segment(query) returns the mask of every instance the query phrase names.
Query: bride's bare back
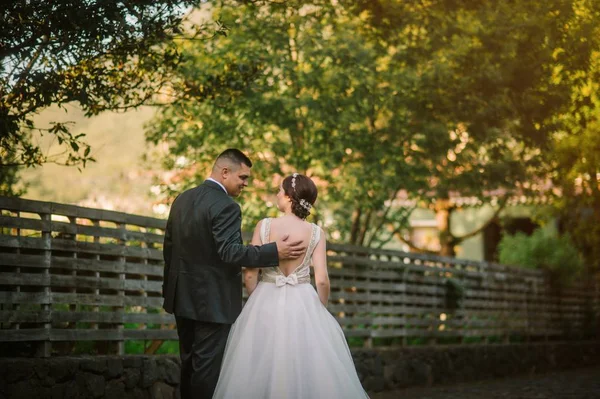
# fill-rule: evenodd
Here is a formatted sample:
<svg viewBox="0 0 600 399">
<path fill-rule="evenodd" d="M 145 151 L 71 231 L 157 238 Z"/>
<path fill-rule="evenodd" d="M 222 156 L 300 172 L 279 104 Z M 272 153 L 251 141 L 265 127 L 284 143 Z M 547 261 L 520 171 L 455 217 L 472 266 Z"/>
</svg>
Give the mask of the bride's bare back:
<svg viewBox="0 0 600 399">
<path fill-rule="evenodd" d="M 326 307 L 330 290 L 330 285 L 327 270 L 326 247 L 326 241 L 324 232 L 313 224 L 306 222 L 290 213 L 275 219 L 264 219 L 257 224 L 252 239 L 252 245 L 262 245 L 288 236 L 287 240 L 294 241 L 300 241 L 309 253 L 309 259 L 306 252 L 295 259 L 280 260 L 278 268 L 279 272 L 286 276 L 296 272 L 306 259 L 306 266 L 312 266 L 314 269 L 315 285 L 321 301 Z M 244 273 L 244 284 L 250 296 L 258 284 L 258 276 L 259 270 L 255 268 L 245 268 Z M 313 236 L 314 227 L 320 230 L 315 235 L 316 240 L 311 247 L 310 242 Z M 266 230 L 263 234 L 262 229 Z"/>
<path fill-rule="evenodd" d="M 270 233 L 268 239 L 269 242 L 273 242 L 286 235 L 289 235 L 288 241 L 302 241 L 302 245 L 308 248 L 308 245 L 311 238 L 312 224 L 291 215 L 285 215 L 271 220 Z M 303 261 L 306 255 L 306 253 L 298 258 L 289 260 L 284 260 L 280 261 L 279 269 L 286 276 L 292 273 Z"/>
</svg>

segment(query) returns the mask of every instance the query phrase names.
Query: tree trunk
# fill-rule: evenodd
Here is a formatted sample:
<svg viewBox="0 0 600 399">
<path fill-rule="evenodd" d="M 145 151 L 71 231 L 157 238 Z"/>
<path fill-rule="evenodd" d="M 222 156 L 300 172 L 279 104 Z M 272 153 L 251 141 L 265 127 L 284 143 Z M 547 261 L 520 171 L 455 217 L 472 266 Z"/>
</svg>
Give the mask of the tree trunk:
<svg viewBox="0 0 600 399">
<path fill-rule="evenodd" d="M 368 211 L 363 225 L 362 228 L 358 242 L 358 245 L 363 246 L 365 245 L 365 239 L 367 231 L 371 223 L 371 219 L 373 212 L 372 208 L 368 210 L 370 211 Z"/>
<path fill-rule="evenodd" d="M 455 249 L 454 251 L 455 241 L 450 230 L 450 221 L 451 213 L 454 208 L 451 204 L 449 198 L 439 198 L 436 202 L 434 207 L 436 214 L 437 228 L 438 226 L 440 245 L 440 255 L 444 256 L 455 257 Z"/>
<path fill-rule="evenodd" d="M 358 237 L 360 229 L 360 221 L 362 213 L 362 208 L 358 207 L 360 208 L 356 208 L 353 214 L 353 220 L 350 237 L 350 244 L 355 245 L 357 244 Z"/>
</svg>

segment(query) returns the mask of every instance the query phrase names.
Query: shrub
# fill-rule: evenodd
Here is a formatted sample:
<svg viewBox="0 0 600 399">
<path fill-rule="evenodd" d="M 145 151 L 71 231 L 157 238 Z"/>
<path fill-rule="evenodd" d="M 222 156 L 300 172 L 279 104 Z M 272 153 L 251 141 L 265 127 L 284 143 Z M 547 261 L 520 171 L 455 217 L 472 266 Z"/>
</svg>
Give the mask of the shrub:
<svg viewBox="0 0 600 399">
<path fill-rule="evenodd" d="M 583 264 L 581 256 L 568 235 L 559 236 L 544 229 L 536 229 L 530 237 L 520 232 L 514 235 L 504 235 L 499 244 L 499 259 L 500 263 L 528 268 L 545 270 L 550 274 L 551 282 L 555 284 L 557 288 L 569 285 L 583 271 Z"/>
</svg>

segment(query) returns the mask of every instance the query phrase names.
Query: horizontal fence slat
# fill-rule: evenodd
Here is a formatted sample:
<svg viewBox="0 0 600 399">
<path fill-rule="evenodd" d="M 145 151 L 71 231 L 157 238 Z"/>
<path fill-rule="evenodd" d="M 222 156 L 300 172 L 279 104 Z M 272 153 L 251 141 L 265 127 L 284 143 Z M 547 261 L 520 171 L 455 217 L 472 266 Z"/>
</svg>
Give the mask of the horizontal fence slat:
<svg viewBox="0 0 600 399">
<path fill-rule="evenodd" d="M 62 269 L 76 271 L 87 271 L 111 273 L 121 273 L 162 277 L 164 272 L 163 265 L 114 261 L 99 260 L 86 258 L 77 258 L 61 256 L 54 256 L 50 257 L 50 261 L 46 262 L 44 254 L 33 255 L 10 253 L 0 253 L 0 265 L 5 266 L 19 267 L 37 269 L 43 269 L 47 268 L 54 269 Z"/>
<path fill-rule="evenodd" d="M 0 342 L 8 342 L 31 341 L 39 341 L 50 340 L 50 330 L 42 328 L 31 328 L 29 329 L 0 329 Z"/>
<path fill-rule="evenodd" d="M 143 248 L 131 246 L 126 246 L 114 244 L 105 244 L 72 240 L 54 238 L 48 241 L 32 237 L 12 236 L 4 234 L 0 236 L 0 247 L 17 249 L 40 250 L 46 250 L 70 252 L 106 256 L 118 256 L 163 261 L 162 251 L 151 248 Z"/>
<path fill-rule="evenodd" d="M 32 341 L 118 341 L 128 339 L 159 340 L 178 340 L 177 330 L 167 329 L 125 330 L 93 329 L 47 329 L 37 328 L 39 329 L 15 330 L 0 330 L 0 341 L 5 342 Z"/>
<path fill-rule="evenodd" d="M 37 214 L 51 214 L 79 218 L 86 218 L 92 220 L 100 220 L 118 223 L 122 223 L 160 229 L 164 229 L 166 225 L 166 220 L 124 213 L 115 211 L 87 208 L 78 206 L 31 200 L 14 197 L 6 197 L 0 196 L 0 209 L 10 210 L 16 212 L 25 212 Z"/>
<path fill-rule="evenodd" d="M 0 323 L 46 323 L 51 322 L 52 312 L 48 310 L 30 311 L 14 311 L 0 310 Z"/>
<path fill-rule="evenodd" d="M 123 280 L 116 277 L 111 278 L 103 277 L 91 277 L 69 276 L 23 273 L 0 273 L 0 277 L 4 285 L 28 286 L 51 287 L 56 288 L 61 287 L 65 288 L 88 289 L 98 289 L 120 291 L 126 290 L 131 291 L 135 290 L 140 291 L 162 293 L 162 282 L 155 281 L 135 280 Z"/>
<path fill-rule="evenodd" d="M 5 323 L 74 323 L 78 322 L 83 323 L 101 323 L 120 324 L 124 323 L 145 324 L 174 324 L 175 320 L 174 316 L 169 314 L 153 313 L 132 313 L 101 311 L 94 312 L 84 311 L 58 311 L 48 310 L 26 311 L 14 311 L 0 310 L 0 322 Z"/>
<path fill-rule="evenodd" d="M 0 215 L 0 226 L 7 228 L 22 229 L 30 230 L 40 232 L 47 232 L 54 233 L 56 237 L 69 235 L 74 242 L 76 235 L 93 237 L 110 238 L 125 241 L 136 241 L 148 243 L 163 243 L 163 235 L 154 233 L 130 230 L 123 228 L 114 228 L 84 225 L 80 225 L 64 222 L 33 219 L 10 217 Z"/>
<path fill-rule="evenodd" d="M 170 329 L 156 329 L 134 330 L 127 329 L 123 331 L 123 335 L 125 339 L 152 340 L 178 340 L 179 338 L 176 330 Z"/>
<path fill-rule="evenodd" d="M 50 341 L 108 341 L 123 340 L 123 335 L 122 330 L 104 329 L 52 329 L 50 333 Z"/>
<path fill-rule="evenodd" d="M 52 303 L 52 298 L 53 294 L 49 293 L 41 292 L 14 292 L 0 291 L 0 304 L 6 305 L 21 304 L 48 304 Z"/>
</svg>

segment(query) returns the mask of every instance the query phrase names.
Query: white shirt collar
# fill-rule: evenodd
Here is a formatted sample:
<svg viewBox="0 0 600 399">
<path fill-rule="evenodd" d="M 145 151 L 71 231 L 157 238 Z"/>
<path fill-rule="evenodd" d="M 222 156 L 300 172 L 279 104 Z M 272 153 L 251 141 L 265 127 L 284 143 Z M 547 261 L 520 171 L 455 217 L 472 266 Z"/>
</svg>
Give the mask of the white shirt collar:
<svg viewBox="0 0 600 399">
<path fill-rule="evenodd" d="M 225 192 L 225 193 L 229 194 L 228 193 L 226 189 L 223 184 L 216 180 L 210 177 L 206 179 L 206 180 L 214 182 L 218 184 Z"/>
</svg>

